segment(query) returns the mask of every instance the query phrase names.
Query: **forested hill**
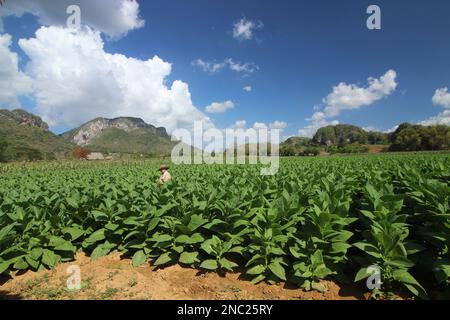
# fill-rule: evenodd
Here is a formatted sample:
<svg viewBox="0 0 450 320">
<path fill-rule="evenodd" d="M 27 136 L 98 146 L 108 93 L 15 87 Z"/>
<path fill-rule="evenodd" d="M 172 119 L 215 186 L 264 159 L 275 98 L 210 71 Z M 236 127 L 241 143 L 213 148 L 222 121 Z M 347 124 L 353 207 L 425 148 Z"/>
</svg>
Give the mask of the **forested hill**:
<svg viewBox="0 0 450 320">
<path fill-rule="evenodd" d="M 391 151 L 427 151 L 450 150 L 450 127 L 446 125 L 425 126 L 402 123 L 395 131 L 390 133 L 370 131 L 366 131 L 359 127 L 352 125 L 342 124 L 334 126 L 327 126 L 319 129 L 311 139 L 302 137 L 291 137 L 282 143 L 280 147 L 280 153 L 285 156 L 302 155 L 317 155 L 322 152 L 333 153 L 363 153 L 367 152 L 374 146 L 378 147 L 378 150 Z"/>
<path fill-rule="evenodd" d="M 41 118 L 23 110 L 15 110 L 11 111 L 0 108 L 0 161 L 36 160 L 47 159 L 65 158 L 76 145 L 56 135 L 48 130 L 48 125 Z"/>
</svg>

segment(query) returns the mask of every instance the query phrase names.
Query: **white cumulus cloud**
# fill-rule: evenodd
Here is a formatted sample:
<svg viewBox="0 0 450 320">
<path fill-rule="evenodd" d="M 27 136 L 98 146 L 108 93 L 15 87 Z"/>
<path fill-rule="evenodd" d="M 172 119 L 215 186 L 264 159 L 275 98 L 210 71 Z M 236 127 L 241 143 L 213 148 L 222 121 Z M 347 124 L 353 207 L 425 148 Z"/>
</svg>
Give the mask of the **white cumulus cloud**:
<svg viewBox="0 0 450 320">
<path fill-rule="evenodd" d="M 255 122 L 253 126 L 253 129 L 258 130 L 265 129 L 269 128 L 268 127 L 265 123 Z"/>
<path fill-rule="evenodd" d="M 139 3 L 134 0 L 57 0 L 8 0 L 0 11 L 0 32 L 2 29 L 2 17 L 13 16 L 22 17 L 26 12 L 38 17 L 39 24 L 47 26 L 65 26 L 69 15 L 66 12 L 67 7 L 71 5 L 78 5 L 81 10 L 81 23 L 104 33 L 112 38 L 118 38 L 124 36 L 130 31 L 144 27 L 145 21 L 140 18 Z"/>
<path fill-rule="evenodd" d="M 368 87 L 363 88 L 353 84 L 347 84 L 343 82 L 333 88 L 333 90 L 323 101 L 326 106 L 324 110 L 324 116 L 328 118 L 338 116 L 342 110 L 358 109 L 364 106 L 370 105 L 377 101 L 390 95 L 396 90 L 397 84 L 396 80 L 397 74 L 394 70 L 390 70 L 378 79 L 372 78 L 372 77 L 368 79 Z"/>
<path fill-rule="evenodd" d="M 378 79 L 372 77 L 368 78 L 368 85 L 365 87 L 360 87 L 354 84 L 347 84 L 343 82 L 334 87 L 332 91 L 323 101 L 325 107 L 323 111 L 317 111 L 319 109 L 316 105 L 314 108 L 316 111 L 311 117 L 306 119 L 311 123 L 299 131 L 299 136 L 312 137 L 319 128 L 326 126 L 339 124 L 338 120 L 330 121 L 330 120 L 339 116 L 343 110 L 348 110 L 359 109 L 362 107 L 370 105 L 392 94 L 396 89 L 398 85 L 396 81 L 397 75 L 396 71 L 392 70 L 388 70 L 385 74 Z"/>
<path fill-rule="evenodd" d="M 435 116 L 433 116 L 428 119 L 419 122 L 418 124 L 427 126 L 432 125 L 450 125 L 450 94 L 447 87 L 441 88 L 436 90 L 432 98 L 433 104 L 440 106 L 447 109 Z"/>
<path fill-rule="evenodd" d="M 377 127 L 373 126 L 366 126 L 368 127 L 363 127 L 363 130 L 367 132 L 382 132 L 383 130 Z"/>
<path fill-rule="evenodd" d="M 449 125 L 450 127 L 450 110 L 444 110 L 444 111 L 435 116 L 432 117 L 426 120 L 419 122 L 420 125 L 427 125 L 425 126 L 434 125 Z"/>
<path fill-rule="evenodd" d="M 268 124 L 267 124 L 263 122 L 255 122 L 252 127 L 252 129 L 258 130 L 267 129 L 277 129 L 281 131 L 285 129 L 287 126 L 287 122 L 277 120 Z M 247 126 L 247 121 L 243 120 L 238 120 L 240 121 L 236 121 L 232 128 L 239 129 L 248 129 Z"/>
<path fill-rule="evenodd" d="M 424 125 L 450 125 L 450 94 L 447 87 L 436 90 L 434 96 L 433 94 L 432 100 L 433 104 L 440 106 L 447 109 L 435 116 L 433 116 L 426 120 L 419 122 L 419 124 Z"/>
<path fill-rule="evenodd" d="M 251 92 L 252 90 L 252 86 L 246 86 L 242 89 L 247 92 Z"/>
<path fill-rule="evenodd" d="M 269 125 L 270 128 L 273 129 L 277 129 L 282 130 L 286 128 L 287 127 L 287 123 L 282 121 L 278 121 L 278 120 L 274 122 Z"/>
<path fill-rule="evenodd" d="M 317 131 L 319 129 L 323 127 L 330 126 L 338 125 L 339 121 L 338 120 L 328 121 L 321 119 L 323 120 L 318 121 L 314 121 L 310 124 L 306 126 L 298 131 L 298 136 L 312 138 Z"/>
<path fill-rule="evenodd" d="M 19 60 L 18 55 L 10 50 L 10 47 L 12 43 L 12 37 L 8 34 L 0 34 L 0 102 L 0 108 L 5 108 L 12 109 L 21 107 L 18 97 L 22 95 L 26 95 L 31 92 L 32 86 L 32 82 L 30 78 L 19 69 Z"/>
<path fill-rule="evenodd" d="M 244 120 L 240 120 L 236 121 L 234 125 L 233 124 L 232 128 L 237 129 L 245 129 L 246 127 L 247 122 Z"/>
<path fill-rule="evenodd" d="M 287 123 L 283 121 L 279 121 L 277 120 L 273 122 L 268 124 L 265 123 L 255 122 L 252 128 L 257 130 L 260 129 L 276 129 L 281 131 L 285 129 L 287 127 Z"/>
<path fill-rule="evenodd" d="M 234 104 L 232 101 L 228 100 L 229 101 L 219 102 L 215 102 L 206 107 L 206 109 L 205 109 L 207 113 L 223 113 L 230 109 L 232 109 L 234 108 Z"/>
<path fill-rule="evenodd" d="M 243 18 L 235 23 L 234 22 L 233 29 L 233 37 L 241 41 L 249 40 L 253 39 L 255 30 L 260 29 L 264 27 L 263 23 L 260 21 L 247 20 L 246 18 Z"/>
<path fill-rule="evenodd" d="M 171 64 L 156 56 L 145 61 L 120 54 L 112 54 L 105 52 L 104 45 L 99 32 L 86 27 L 76 32 L 60 27 L 41 27 L 36 33 L 35 38 L 19 40 L 19 44 L 21 48 L 30 59 L 26 67 L 26 72 L 34 81 L 35 112 L 40 115 L 52 126 L 60 125 L 75 126 L 99 116 L 110 118 L 124 116 L 140 117 L 147 122 L 157 126 L 164 126 L 170 132 L 177 128 L 192 128 L 192 123 L 197 120 L 204 121 L 205 126 L 212 126 L 211 120 L 193 105 L 188 85 L 179 80 L 167 85 L 166 81 L 171 72 Z"/>
<path fill-rule="evenodd" d="M 432 102 L 436 105 L 442 106 L 442 107 L 446 108 L 450 108 L 450 94 L 447 87 L 444 88 L 438 89 L 437 89 L 432 99 Z"/>
</svg>

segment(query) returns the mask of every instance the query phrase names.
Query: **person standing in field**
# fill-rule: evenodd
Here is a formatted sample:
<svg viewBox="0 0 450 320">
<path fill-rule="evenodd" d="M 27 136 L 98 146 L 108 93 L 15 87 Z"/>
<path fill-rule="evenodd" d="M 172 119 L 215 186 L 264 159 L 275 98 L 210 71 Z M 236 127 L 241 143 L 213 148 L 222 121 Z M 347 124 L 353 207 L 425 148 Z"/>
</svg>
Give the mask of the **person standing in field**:
<svg viewBox="0 0 450 320">
<path fill-rule="evenodd" d="M 159 181 L 159 184 L 163 184 L 171 180 L 171 176 L 168 170 L 169 170 L 169 167 L 165 165 L 161 165 L 159 169 L 159 170 L 161 174 Z"/>
</svg>

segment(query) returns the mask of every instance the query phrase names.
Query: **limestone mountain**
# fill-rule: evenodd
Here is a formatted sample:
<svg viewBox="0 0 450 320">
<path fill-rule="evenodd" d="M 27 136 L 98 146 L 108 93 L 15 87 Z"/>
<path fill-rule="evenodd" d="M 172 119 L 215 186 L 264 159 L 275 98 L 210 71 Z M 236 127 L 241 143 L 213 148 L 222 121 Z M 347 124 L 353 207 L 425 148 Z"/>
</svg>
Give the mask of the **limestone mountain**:
<svg viewBox="0 0 450 320">
<path fill-rule="evenodd" d="M 9 161 L 12 160 L 35 160 L 46 159 L 65 158 L 73 149 L 75 145 L 64 139 L 56 135 L 48 130 L 48 124 L 39 117 L 20 109 L 11 111 L 0 108 L 0 137 L 2 148 L 1 153 L 3 160 Z"/>
<path fill-rule="evenodd" d="M 146 123 L 140 118 L 125 117 L 115 118 L 116 119 L 97 118 L 63 134 L 62 137 L 79 146 L 87 148 L 92 151 L 111 153 L 141 154 L 158 156 L 161 155 L 170 155 L 172 148 L 177 143 L 172 141 L 165 128 L 161 127 L 156 127 Z"/>
<path fill-rule="evenodd" d="M 362 129 L 358 127 L 353 125 L 339 124 L 340 125 L 321 127 L 316 133 L 313 138 L 313 142 L 320 145 L 340 145 L 352 143 L 366 144 L 368 139 L 367 138 L 367 133 Z"/>
</svg>

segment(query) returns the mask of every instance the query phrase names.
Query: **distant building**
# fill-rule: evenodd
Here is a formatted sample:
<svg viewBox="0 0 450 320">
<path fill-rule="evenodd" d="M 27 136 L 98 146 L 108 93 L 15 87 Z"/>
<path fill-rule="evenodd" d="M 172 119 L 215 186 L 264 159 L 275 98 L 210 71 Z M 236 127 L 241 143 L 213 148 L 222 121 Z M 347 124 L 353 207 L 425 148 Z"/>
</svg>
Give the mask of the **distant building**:
<svg viewBox="0 0 450 320">
<path fill-rule="evenodd" d="M 89 160 L 105 160 L 105 158 L 103 154 L 102 153 L 94 152 L 88 155 L 86 159 Z"/>
</svg>

